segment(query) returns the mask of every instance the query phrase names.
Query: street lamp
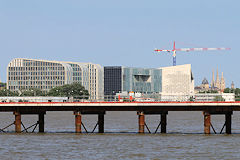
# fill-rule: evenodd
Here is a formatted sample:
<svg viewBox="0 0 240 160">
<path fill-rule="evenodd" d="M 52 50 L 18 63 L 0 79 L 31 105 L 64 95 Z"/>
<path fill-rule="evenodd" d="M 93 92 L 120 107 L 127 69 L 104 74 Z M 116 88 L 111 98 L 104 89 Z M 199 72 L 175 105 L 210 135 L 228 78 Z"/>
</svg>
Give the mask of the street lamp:
<svg viewBox="0 0 240 160">
<path fill-rule="evenodd" d="M 80 94 L 80 99 L 83 99 L 83 91 L 81 89 Z"/>
<path fill-rule="evenodd" d="M 115 91 L 112 91 L 112 97 L 111 98 L 113 102 L 113 100 Z"/>
<path fill-rule="evenodd" d="M 56 90 L 57 94 L 57 96 L 59 96 L 58 91 L 59 90 Z"/>
</svg>

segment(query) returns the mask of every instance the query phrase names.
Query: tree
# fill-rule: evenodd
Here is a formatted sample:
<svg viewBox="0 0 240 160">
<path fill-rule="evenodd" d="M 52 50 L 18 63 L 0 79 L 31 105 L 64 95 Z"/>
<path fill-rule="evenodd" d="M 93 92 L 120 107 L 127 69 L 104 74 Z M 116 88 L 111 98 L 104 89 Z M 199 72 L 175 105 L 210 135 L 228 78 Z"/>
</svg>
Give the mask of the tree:
<svg viewBox="0 0 240 160">
<path fill-rule="evenodd" d="M 61 86 L 53 88 L 48 92 L 48 96 L 60 96 L 71 97 L 75 97 L 81 99 L 86 98 L 84 99 L 88 99 L 89 94 L 87 90 L 85 90 L 85 89 L 81 84 L 77 83 L 72 83 L 74 84 L 68 84 Z"/>
<path fill-rule="evenodd" d="M 189 101 L 194 101 L 195 99 L 192 95 L 189 99 Z"/>
<path fill-rule="evenodd" d="M 218 91 L 216 90 L 210 90 L 206 91 L 199 91 L 199 93 L 218 93 Z"/>
<path fill-rule="evenodd" d="M 235 91 L 235 89 L 225 88 L 224 91 L 224 93 L 234 93 Z"/>
<path fill-rule="evenodd" d="M 240 97 L 240 89 L 238 88 L 236 88 L 234 92 L 236 96 L 236 97 Z"/>
<path fill-rule="evenodd" d="M 23 90 L 20 95 L 21 96 L 43 96 L 42 90 L 41 90 L 37 88 L 30 88 L 26 90 Z"/>
<path fill-rule="evenodd" d="M 0 82 L 0 91 L 2 89 L 6 89 L 6 83 L 4 83 Z"/>
<path fill-rule="evenodd" d="M 18 96 L 18 94 L 7 89 L 2 89 L 4 90 L 0 90 L 0 96 Z"/>
<path fill-rule="evenodd" d="M 214 101 L 225 101 L 225 99 L 221 96 L 216 96 L 214 99 Z"/>
<path fill-rule="evenodd" d="M 238 88 L 233 89 L 227 88 L 225 90 L 224 88 L 224 93 L 235 93 L 235 99 L 236 101 L 240 101 L 240 89 Z"/>
</svg>

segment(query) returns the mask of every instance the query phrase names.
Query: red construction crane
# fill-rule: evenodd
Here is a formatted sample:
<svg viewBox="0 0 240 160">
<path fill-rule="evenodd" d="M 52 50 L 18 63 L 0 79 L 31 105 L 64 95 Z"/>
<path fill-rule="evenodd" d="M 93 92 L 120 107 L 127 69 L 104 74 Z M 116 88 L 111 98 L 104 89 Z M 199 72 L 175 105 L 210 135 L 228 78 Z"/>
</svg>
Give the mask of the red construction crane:
<svg viewBox="0 0 240 160">
<path fill-rule="evenodd" d="M 204 51 L 219 50 L 230 50 L 230 48 L 184 48 L 176 49 L 175 46 L 175 40 L 174 42 L 173 49 L 171 50 L 160 49 L 156 49 L 153 51 L 159 52 L 163 51 L 168 52 L 173 52 L 173 66 L 176 66 L 176 51 L 183 51 L 187 52 L 192 51 Z"/>
</svg>

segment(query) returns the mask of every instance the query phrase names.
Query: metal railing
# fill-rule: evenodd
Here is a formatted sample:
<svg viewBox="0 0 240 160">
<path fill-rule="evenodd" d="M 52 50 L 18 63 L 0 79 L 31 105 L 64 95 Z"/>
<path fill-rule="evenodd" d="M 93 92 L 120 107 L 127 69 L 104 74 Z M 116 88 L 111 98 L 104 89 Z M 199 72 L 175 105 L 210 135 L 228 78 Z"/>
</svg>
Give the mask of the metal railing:
<svg viewBox="0 0 240 160">
<path fill-rule="evenodd" d="M 139 97 L 131 96 L 124 96 L 108 95 L 95 97 L 87 96 L 82 96 L 62 97 L 58 96 L 52 97 L 46 97 L 42 96 L 38 97 L 0 97 L 0 102 L 165 102 L 163 101 L 172 102 L 177 102 L 192 101 L 196 102 L 201 101 L 211 102 L 212 101 L 240 101 L 240 97 L 235 95 L 234 93 L 203 93 L 199 94 L 186 95 L 180 94 L 168 94 L 170 95 L 164 94 L 153 94 L 155 95 L 147 94 L 143 95 Z"/>
</svg>

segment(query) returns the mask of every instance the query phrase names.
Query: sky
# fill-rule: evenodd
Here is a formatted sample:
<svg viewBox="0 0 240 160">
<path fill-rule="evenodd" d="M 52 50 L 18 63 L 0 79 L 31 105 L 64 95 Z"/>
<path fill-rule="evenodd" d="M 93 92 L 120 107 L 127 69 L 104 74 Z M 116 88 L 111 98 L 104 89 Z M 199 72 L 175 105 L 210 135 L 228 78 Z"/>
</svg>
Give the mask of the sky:
<svg viewBox="0 0 240 160">
<path fill-rule="evenodd" d="M 84 62 L 90 62 L 99 64 L 103 66 L 122 66 L 131 67 L 154 68 L 163 67 L 172 65 L 172 54 L 168 53 L 154 53 L 154 48 L 163 49 L 172 49 L 174 40 L 176 43 L 176 48 L 211 47 L 231 47 L 230 51 L 179 52 L 177 52 L 177 65 L 186 64 L 191 64 L 193 75 L 195 79 L 195 85 L 199 85 L 205 76 L 211 83 L 212 75 L 212 71 L 218 69 L 220 75 L 222 71 L 228 88 L 233 80 L 236 87 L 240 87 L 240 77 L 238 65 L 240 58 L 240 54 L 237 50 L 239 45 L 240 27 L 240 1 L 234 0 L 195 0 L 170 0 L 166 1 L 160 0 L 123 0 L 119 1 L 107 0 L 90 0 L 86 1 L 80 0 L 4 0 L 0 0 L 0 77 L 1 81 L 6 82 L 6 69 L 9 62 L 15 58 L 26 58 L 65 61 Z"/>
</svg>

